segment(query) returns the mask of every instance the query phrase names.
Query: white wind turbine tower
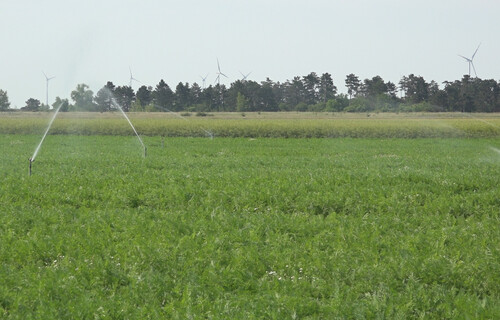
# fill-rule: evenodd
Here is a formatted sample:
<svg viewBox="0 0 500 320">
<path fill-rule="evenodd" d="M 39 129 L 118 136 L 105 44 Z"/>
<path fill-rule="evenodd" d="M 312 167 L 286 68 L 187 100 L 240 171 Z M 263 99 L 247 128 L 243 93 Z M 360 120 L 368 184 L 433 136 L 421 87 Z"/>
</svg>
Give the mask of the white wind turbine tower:
<svg viewBox="0 0 500 320">
<path fill-rule="evenodd" d="M 477 79 L 477 75 L 473 62 L 473 60 L 481 44 L 482 43 L 480 43 L 474 53 L 471 58 L 468 58 L 464 56 L 460 55 L 459 56 L 463 58 L 468 62 L 469 76 L 471 75 L 471 65 Z"/>
<path fill-rule="evenodd" d="M 140 83 L 140 81 L 133 77 L 133 76 L 130 66 L 129 68 L 130 76 L 129 85 L 132 89 L 132 82 L 135 81 L 139 83 Z"/>
<path fill-rule="evenodd" d="M 49 78 L 45 73 L 45 72 L 42 71 L 42 72 L 44 75 L 46 79 L 46 106 L 49 107 L 48 102 L 48 91 L 49 81 L 53 79 L 54 78 L 56 77 L 54 76 Z"/>
</svg>

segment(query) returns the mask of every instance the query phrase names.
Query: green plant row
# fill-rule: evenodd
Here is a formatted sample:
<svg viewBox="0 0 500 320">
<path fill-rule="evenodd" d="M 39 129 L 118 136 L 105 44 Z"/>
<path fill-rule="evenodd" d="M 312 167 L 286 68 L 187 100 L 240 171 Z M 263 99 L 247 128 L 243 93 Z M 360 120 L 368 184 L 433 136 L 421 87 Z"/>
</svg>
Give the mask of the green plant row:
<svg viewBox="0 0 500 320">
<path fill-rule="evenodd" d="M 205 137 L 209 132 L 219 137 L 240 137 L 309 138 L 338 137 L 369 138 L 419 138 L 442 137 L 500 137 L 500 119 L 368 119 L 229 119 L 159 119 L 153 118 L 132 118 L 132 122 L 139 134 L 148 136 L 191 137 Z M 135 135 L 126 119 L 114 118 L 64 118 L 55 120 L 49 134 L 106 135 Z M 0 118 L 0 134 L 39 134 L 45 130 L 48 120 L 44 118 Z"/>
</svg>

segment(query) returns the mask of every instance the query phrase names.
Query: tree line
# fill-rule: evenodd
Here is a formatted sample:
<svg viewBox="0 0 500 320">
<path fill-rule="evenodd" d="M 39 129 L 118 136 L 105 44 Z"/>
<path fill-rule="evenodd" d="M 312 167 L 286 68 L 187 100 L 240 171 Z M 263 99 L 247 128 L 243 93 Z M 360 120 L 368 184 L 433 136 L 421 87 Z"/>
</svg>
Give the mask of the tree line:
<svg viewBox="0 0 500 320">
<path fill-rule="evenodd" d="M 71 101 L 57 97 L 51 107 L 61 107 L 60 111 L 87 111 L 104 112 L 116 110 L 118 104 L 125 112 L 163 112 L 167 111 L 178 112 L 266 112 L 283 111 L 348 112 L 500 112 L 500 82 L 491 79 L 485 80 L 464 75 L 462 79 L 444 83 L 442 88 L 434 81 L 427 82 L 423 77 L 412 74 L 405 76 L 396 84 L 376 76 L 362 80 L 354 74 L 347 75 L 345 79 L 347 94 L 339 93 L 330 73 L 317 74 L 312 72 L 305 76 L 297 76 L 282 83 L 273 81 L 268 78 L 264 81 L 238 80 L 229 85 L 219 84 L 202 87 L 196 83 L 191 84 L 179 82 L 173 90 L 163 79 L 155 87 L 143 85 L 135 92 L 131 86 L 115 86 L 110 80 L 96 94 L 85 84 L 80 84 L 70 93 Z M 21 111 L 35 111 L 50 110 L 49 106 L 43 104 L 37 99 L 29 98 Z M 8 110 L 10 105 L 6 91 L 0 90 L 0 110 Z"/>
</svg>

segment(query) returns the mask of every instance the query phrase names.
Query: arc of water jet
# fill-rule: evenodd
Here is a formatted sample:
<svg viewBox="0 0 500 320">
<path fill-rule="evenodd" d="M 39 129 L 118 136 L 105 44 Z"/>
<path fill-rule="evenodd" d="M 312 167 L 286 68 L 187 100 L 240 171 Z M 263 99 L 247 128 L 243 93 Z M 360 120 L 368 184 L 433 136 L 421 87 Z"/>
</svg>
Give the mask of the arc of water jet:
<svg viewBox="0 0 500 320">
<path fill-rule="evenodd" d="M 483 119 L 479 118 L 476 117 L 472 115 L 467 113 L 462 113 L 464 114 L 468 117 L 469 117 L 478 121 L 480 121 L 489 125 L 496 128 L 500 128 L 499 126 L 492 123 Z"/>
<path fill-rule="evenodd" d="M 500 149 L 496 148 L 492 146 L 490 146 L 490 149 L 494 151 L 500 155 Z"/>
<path fill-rule="evenodd" d="M 59 111 L 63 104 L 62 102 L 57 108 L 49 123 L 45 132 L 41 140 L 35 150 L 33 154 L 29 159 L 29 176 L 31 176 L 32 172 L 32 163 L 34 162 L 37 155 L 45 138 L 47 135 Z"/>
<path fill-rule="evenodd" d="M 31 162 L 34 162 L 37 155 L 45 138 L 47 135 L 62 105 L 62 103 L 61 103 L 56 110 L 50 121 L 46 130 L 42 138 L 34 152 L 34 153 L 30 159 Z"/>
<path fill-rule="evenodd" d="M 147 148 L 132 123 L 129 118 L 124 111 L 120 105 L 119 105 L 114 97 L 111 97 L 111 101 L 113 105 L 114 106 L 120 110 L 123 115 L 130 125 L 138 139 L 143 148 L 144 152 L 144 157 L 146 157 L 147 153 Z"/>
</svg>

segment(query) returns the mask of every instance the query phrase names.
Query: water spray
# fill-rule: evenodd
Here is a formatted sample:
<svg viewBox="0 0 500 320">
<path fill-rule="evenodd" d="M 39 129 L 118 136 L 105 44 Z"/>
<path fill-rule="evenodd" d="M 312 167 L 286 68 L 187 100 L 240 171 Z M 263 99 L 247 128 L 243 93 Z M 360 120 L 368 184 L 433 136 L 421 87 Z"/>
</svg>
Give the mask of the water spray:
<svg viewBox="0 0 500 320">
<path fill-rule="evenodd" d="M 119 105 L 114 97 L 111 97 L 111 101 L 114 107 L 118 108 L 121 112 L 130 125 L 138 139 L 143 148 L 144 153 L 144 157 L 146 157 L 147 153 L 147 149 L 141 138 L 133 125 L 129 118 L 124 111 L 120 105 Z"/>
<path fill-rule="evenodd" d="M 483 119 L 476 117 L 471 114 L 467 113 L 462 113 L 469 117 L 478 121 L 480 121 L 489 125 L 496 128 L 500 128 L 499 126 L 492 123 Z"/>
<path fill-rule="evenodd" d="M 32 167 L 32 163 L 34 162 L 37 155 L 45 138 L 47 135 L 59 111 L 63 104 L 61 103 L 57 108 L 49 123 L 45 132 L 42 138 L 34 152 L 31 158 L 29 158 L 29 174 L 31 177 Z"/>
<path fill-rule="evenodd" d="M 496 148 L 492 146 L 490 146 L 490 149 L 494 151 L 500 155 L 500 149 Z"/>
</svg>

